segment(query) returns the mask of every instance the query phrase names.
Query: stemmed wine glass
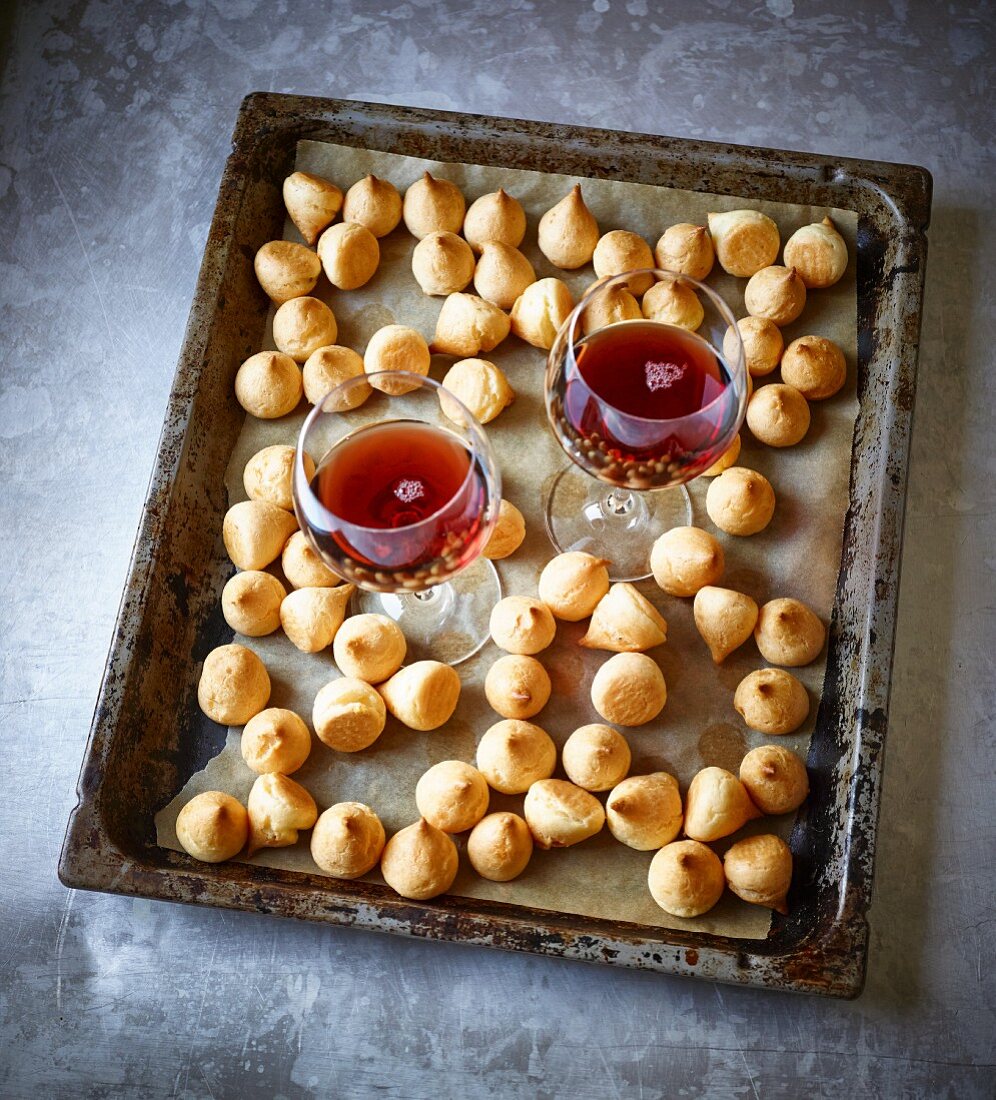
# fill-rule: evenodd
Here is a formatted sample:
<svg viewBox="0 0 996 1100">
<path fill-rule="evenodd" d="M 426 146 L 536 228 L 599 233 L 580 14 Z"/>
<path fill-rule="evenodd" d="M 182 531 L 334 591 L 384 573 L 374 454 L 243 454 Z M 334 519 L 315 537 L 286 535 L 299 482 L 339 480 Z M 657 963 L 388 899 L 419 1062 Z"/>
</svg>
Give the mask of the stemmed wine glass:
<svg viewBox="0 0 996 1100">
<path fill-rule="evenodd" d="M 710 467 L 731 444 L 742 423 L 746 409 L 747 379 L 743 348 L 732 311 L 712 289 L 697 280 L 658 268 L 618 275 L 595 286 L 580 301 L 561 328 L 549 353 L 545 382 L 547 413 L 556 437 L 573 463 L 557 476 L 546 502 L 546 524 L 551 540 L 560 551 L 583 550 L 608 560 L 612 580 L 638 580 L 649 576 L 649 553 L 654 540 L 668 528 L 692 523 L 691 499 L 683 485 Z M 633 301 L 624 291 L 634 276 L 650 276 L 657 282 L 677 279 L 696 294 L 704 315 L 695 332 L 643 316 L 615 321 L 621 313 L 634 313 Z"/>
<path fill-rule="evenodd" d="M 495 526 L 501 497 L 501 480 L 493 451 L 479 423 L 458 399 L 434 380 L 405 371 L 385 371 L 348 379 L 331 390 L 310 412 L 301 430 L 294 467 L 293 492 L 296 515 L 310 545 L 336 574 L 355 584 L 354 610 L 384 614 L 397 622 L 407 638 L 409 660 L 432 658 L 454 665 L 468 658 L 487 641 L 490 610 L 501 597 L 500 580 L 491 562 L 479 556 Z M 316 459 L 316 473 L 309 480 L 302 461 L 304 452 Z"/>
</svg>

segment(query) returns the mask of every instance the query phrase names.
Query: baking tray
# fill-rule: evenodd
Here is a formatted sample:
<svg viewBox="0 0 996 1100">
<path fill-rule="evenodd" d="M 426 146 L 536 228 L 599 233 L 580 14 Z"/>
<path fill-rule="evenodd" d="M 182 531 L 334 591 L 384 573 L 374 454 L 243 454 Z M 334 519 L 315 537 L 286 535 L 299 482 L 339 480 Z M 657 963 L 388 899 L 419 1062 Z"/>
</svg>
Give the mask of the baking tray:
<svg viewBox="0 0 996 1100">
<path fill-rule="evenodd" d="M 930 173 L 918 167 L 339 100 L 255 93 L 241 103 L 151 479 L 59 865 L 66 886 L 264 912 L 402 934 L 553 955 L 736 983 L 847 997 L 859 994 L 864 977 L 875 838 L 884 752 L 931 189 Z M 794 876 L 789 917 L 774 916 L 767 938 L 753 940 L 642 926 L 446 895 L 429 903 L 403 900 L 385 886 L 234 863 L 208 866 L 156 845 L 153 816 L 223 745 L 226 731 L 203 716 L 196 704 L 197 669 L 209 650 L 231 639 L 217 597 L 231 569 L 220 535 L 227 503 L 223 474 L 245 415 L 230 395 L 237 366 L 260 346 L 268 310 L 253 273 L 253 255 L 265 241 L 280 237 L 285 215 L 280 190 L 302 138 L 423 157 L 614 179 L 768 200 L 852 209 L 858 212 L 858 399 L 848 509 L 829 642 L 826 680 L 807 762 L 812 791 L 793 828 Z"/>
</svg>

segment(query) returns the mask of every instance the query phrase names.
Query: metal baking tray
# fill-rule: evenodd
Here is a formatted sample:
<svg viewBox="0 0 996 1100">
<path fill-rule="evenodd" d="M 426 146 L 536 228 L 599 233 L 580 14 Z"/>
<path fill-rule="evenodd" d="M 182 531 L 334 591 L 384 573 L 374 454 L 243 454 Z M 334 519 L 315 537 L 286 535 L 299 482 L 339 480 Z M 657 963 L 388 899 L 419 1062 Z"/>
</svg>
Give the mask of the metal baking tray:
<svg viewBox="0 0 996 1100">
<path fill-rule="evenodd" d="M 532 952 L 736 983 L 847 997 L 859 994 L 864 978 L 874 848 L 885 740 L 932 177 L 923 168 L 636 134 L 326 99 L 256 92 L 242 103 L 221 185 L 149 489 L 58 869 L 66 886 L 271 913 L 408 935 Z M 790 837 L 796 866 L 789 917 L 774 916 L 767 938 L 751 940 L 656 928 L 446 895 L 429 903 L 406 901 L 384 886 L 232 863 L 208 866 L 155 845 L 153 814 L 220 750 L 226 732 L 202 715 L 196 704 L 197 669 L 207 652 L 231 634 L 220 615 L 218 594 L 231 569 L 220 535 L 226 504 L 224 472 L 244 416 L 231 394 L 236 367 L 261 344 L 267 307 L 253 274 L 254 251 L 283 230 L 282 179 L 292 168 L 298 139 L 314 139 L 422 157 L 625 180 L 743 197 L 853 209 L 858 212 L 858 414 L 853 443 L 849 503 L 831 628 L 825 685 L 808 759 L 812 790 Z"/>
</svg>

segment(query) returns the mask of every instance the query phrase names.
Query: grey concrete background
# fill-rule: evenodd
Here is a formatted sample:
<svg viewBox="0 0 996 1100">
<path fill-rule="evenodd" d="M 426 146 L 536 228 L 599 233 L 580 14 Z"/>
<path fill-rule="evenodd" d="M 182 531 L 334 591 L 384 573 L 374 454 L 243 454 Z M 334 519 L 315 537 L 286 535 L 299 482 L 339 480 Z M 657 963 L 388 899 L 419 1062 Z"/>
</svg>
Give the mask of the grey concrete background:
<svg viewBox="0 0 996 1100">
<path fill-rule="evenodd" d="M 0 140 L 0 640 L 0 1094 L 5 1097 L 398 1096 L 411 1097 L 994 1096 L 993 775 L 994 363 L 993 8 L 988 4 L 704 0 L 557 2 L 264 3 L 259 0 L 69 0 L 3 6 L 2 136 Z M 935 174 L 935 194 L 892 706 L 866 993 L 856 1003 L 829 1003 L 279 921 L 65 891 L 55 878 L 56 861 L 232 124 L 242 95 L 256 89 L 325 94 L 923 163 Z"/>
</svg>

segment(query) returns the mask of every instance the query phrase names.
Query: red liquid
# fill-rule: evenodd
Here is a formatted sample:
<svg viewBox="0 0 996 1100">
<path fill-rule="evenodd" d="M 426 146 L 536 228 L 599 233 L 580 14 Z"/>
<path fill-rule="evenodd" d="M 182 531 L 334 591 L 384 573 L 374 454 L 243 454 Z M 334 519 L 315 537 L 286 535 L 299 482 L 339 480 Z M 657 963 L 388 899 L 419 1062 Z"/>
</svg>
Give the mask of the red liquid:
<svg viewBox="0 0 996 1100">
<path fill-rule="evenodd" d="M 361 581 L 368 580 L 355 566 L 403 572 L 436 565 L 433 577 L 454 572 L 476 553 L 487 501 L 483 475 L 463 442 L 453 434 L 418 421 L 393 421 L 364 427 L 331 449 L 310 484 L 322 508 L 307 517 L 317 540 L 343 571 Z M 383 578 L 378 583 L 388 585 L 391 578 Z"/>
<path fill-rule="evenodd" d="M 607 326 L 578 344 L 563 374 L 562 400 L 550 406 L 565 445 L 576 461 L 604 480 L 642 489 L 688 481 L 710 465 L 727 448 L 738 425 L 739 405 L 727 366 L 702 338 L 677 327 L 653 321 L 633 321 Z"/>
<path fill-rule="evenodd" d="M 645 419 L 661 420 L 681 418 L 697 412 L 721 395 L 726 384 L 715 353 L 700 337 L 674 326 L 648 321 L 612 326 L 599 330 L 576 348 L 575 357 L 581 376 L 594 393 L 621 412 Z"/>
<path fill-rule="evenodd" d="M 347 523 L 373 528 L 396 528 L 421 522 L 443 507 L 459 492 L 470 468 L 468 449 L 455 437 L 424 423 L 398 421 L 371 426 L 356 433 L 330 452 L 313 484 L 313 490 L 326 508 Z"/>
</svg>

